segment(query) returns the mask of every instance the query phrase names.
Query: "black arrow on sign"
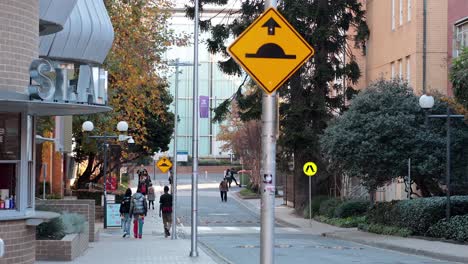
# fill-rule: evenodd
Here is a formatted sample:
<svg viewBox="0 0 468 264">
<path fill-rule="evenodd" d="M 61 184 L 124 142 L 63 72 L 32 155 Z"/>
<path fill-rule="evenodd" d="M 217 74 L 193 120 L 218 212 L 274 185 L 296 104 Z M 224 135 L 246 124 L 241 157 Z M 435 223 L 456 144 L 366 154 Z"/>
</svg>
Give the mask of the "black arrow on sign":
<svg viewBox="0 0 468 264">
<path fill-rule="evenodd" d="M 269 19 L 269 20 L 262 25 L 262 27 L 268 27 L 268 35 L 275 35 L 275 29 L 276 27 L 281 28 L 279 24 L 272 18 Z"/>
</svg>

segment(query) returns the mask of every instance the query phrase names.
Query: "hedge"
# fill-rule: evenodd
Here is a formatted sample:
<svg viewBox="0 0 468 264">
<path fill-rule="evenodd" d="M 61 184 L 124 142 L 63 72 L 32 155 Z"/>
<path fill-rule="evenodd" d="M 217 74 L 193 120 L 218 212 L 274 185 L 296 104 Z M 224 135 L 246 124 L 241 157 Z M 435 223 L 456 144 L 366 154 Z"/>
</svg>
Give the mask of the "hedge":
<svg viewBox="0 0 468 264">
<path fill-rule="evenodd" d="M 453 217 L 448 221 L 445 219 L 440 220 L 439 222 L 429 228 L 426 235 L 432 237 L 449 239 L 458 241 L 463 242 L 468 241 L 468 214 L 466 215 L 458 215 Z"/>
<path fill-rule="evenodd" d="M 412 231 L 406 228 L 402 228 L 393 226 L 389 226 L 377 224 L 371 224 L 359 223 L 358 226 L 359 229 L 367 232 L 385 235 L 394 235 L 403 237 L 407 237 L 411 235 L 412 235 Z"/>
<path fill-rule="evenodd" d="M 336 207 L 337 207 L 343 202 L 340 200 L 335 198 L 331 198 L 331 199 L 326 200 L 321 203 L 320 206 L 319 210 L 319 214 L 330 218 L 333 218 Z"/>
<path fill-rule="evenodd" d="M 446 197 L 431 197 L 429 198 L 422 198 L 395 202 L 379 203 L 377 204 L 369 211 L 368 216 L 369 223 L 407 228 L 418 235 L 424 235 L 432 225 L 434 225 L 445 217 Z M 451 196 L 451 216 L 468 214 L 468 196 Z"/>
<path fill-rule="evenodd" d="M 318 215 L 321 203 L 328 199 L 328 197 L 327 196 L 319 195 L 320 196 L 316 196 L 311 199 L 311 204 L 310 208 L 312 212 L 312 216 Z M 309 218 L 309 205 L 307 204 L 303 211 L 303 214 L 304 218 Z"/>
<path fill-rule="evenodd" d="M 365 214 L 369 208 L 370 207 L 370 203 L 369 201 L 361 200 L 349 200 L 342 203 L 336 207 L 334 214 L 335 217 L 340 218 L 346 218 L 354 216 L 361 216 Z"/>
</svg>

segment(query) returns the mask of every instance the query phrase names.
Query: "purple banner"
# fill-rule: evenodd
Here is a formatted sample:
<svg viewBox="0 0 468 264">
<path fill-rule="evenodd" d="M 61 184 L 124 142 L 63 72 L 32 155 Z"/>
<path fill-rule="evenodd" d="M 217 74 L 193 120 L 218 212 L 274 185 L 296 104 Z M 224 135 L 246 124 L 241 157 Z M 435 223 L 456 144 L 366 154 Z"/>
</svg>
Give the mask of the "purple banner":
<svg viewBox="0 0 468 264">
<path fill-rule="evenodd" d="M 199 106 L 200 118 L 208 118 L 209 116 L 209 110 L 210 112 L 209 105 L 209 96 L 199 96 Z"/>
</svg>

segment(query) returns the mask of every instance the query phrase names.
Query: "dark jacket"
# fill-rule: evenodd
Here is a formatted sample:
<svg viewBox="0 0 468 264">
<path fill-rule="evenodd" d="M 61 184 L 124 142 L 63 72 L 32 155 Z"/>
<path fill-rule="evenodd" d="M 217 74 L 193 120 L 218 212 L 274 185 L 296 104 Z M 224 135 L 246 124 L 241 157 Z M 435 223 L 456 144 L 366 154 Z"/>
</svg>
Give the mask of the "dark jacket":
<svg viewBox="0 0 468 264">
<path fill-rule="evenodd" d="M 137 192 L 138 193 L 134 194 L 131 200 L 130 214 L 135 215 L 146 215 L 147 213 L 147 204 L 145 196 L 141 193 Z"/>
<path fill-rule="evenodd" d="M 126 196 L 122 199 L 120 207 L 120 214 L 126 214 L 130 213 L 131 201 L 131 196 Z"/>
<path fill-rule="evenodd" d="M 219 190 L 222 191 L 226 191 L 227 193 L 228 189 L 229 191 L 228 184 L 227 182 L 223 180 L 223 182 L 222 180 L 219 186 Z"/>
</svg>

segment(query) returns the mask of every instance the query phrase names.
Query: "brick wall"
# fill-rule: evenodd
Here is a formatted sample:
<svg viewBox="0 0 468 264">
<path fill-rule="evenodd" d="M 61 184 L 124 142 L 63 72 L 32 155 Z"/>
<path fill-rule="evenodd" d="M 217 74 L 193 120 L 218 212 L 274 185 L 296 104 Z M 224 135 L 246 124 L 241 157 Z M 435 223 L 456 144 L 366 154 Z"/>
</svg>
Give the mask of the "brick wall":
<svg viewBox="0 0 468 264">
<path fill-rule="evenodd" d="M 25 90 L 29 83 L 29 67 L 32 60 L 38 57 L 39 17 L 39 9 L 37 0 L 0 0 L 0 91 L 7 92 L 9 98 L 25 99 L 19 96 L 25 93 Z"/>
<path fill-rule="evenodd" d="M 92 242 L 96 241 L 95 234 L 95 200 L 38 200 L 36 202 L 36 206 L 47 206 L 50 210 L 58 212 L 68 212 L 81 214 L 85 217 L 89 224 L 89 241 Z"/>
<path fill-rule="evenodd" d="M 70 261 L 81 255 L 88 248 L 89 244 L 89 233 L 87 229 L 84 233 L 80 234 L 73 234 L 67 235 L 61 240 L 36 240 L 36 260 Z"/>
<path fill-rule="evenodd" d="M 5 256 L 0 258 L 0 264 L 30 264 L 34 263 L 35 259 L 35 227 L 27 226 L 25 220 L 18 220 L 14 221 L 0 221 L 0 238 L 4 241 L 5 245 Z"/>
</svg>

